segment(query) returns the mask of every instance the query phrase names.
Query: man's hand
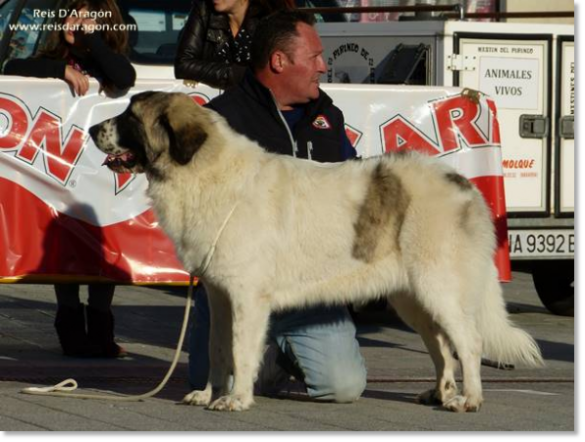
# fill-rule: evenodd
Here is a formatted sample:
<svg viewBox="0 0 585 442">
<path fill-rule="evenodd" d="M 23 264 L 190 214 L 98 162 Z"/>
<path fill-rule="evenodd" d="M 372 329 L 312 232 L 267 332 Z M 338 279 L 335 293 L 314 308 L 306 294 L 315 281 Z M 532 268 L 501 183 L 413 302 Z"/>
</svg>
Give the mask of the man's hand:
<svg viewBox="0 0 585 442">
<path fill-rule="evenodd" d="M 72 66 L 67 65 L 65 71 L 65 80 L 70 86 L 76 95 L 82 96 L 86 94 L 89 89 L 89 76 L 83 74 L 74 69 Z"/>
</svg>

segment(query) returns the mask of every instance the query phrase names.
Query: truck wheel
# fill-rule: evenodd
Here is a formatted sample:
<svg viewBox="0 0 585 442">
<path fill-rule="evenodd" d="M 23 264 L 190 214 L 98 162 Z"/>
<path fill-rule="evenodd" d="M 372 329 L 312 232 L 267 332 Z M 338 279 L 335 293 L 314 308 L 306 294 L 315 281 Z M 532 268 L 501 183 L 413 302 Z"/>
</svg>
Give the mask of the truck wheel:
<svg viewBox="0 0 585 442">
<path fill-rule="evenodd" d="M 574 260 L 556 260 L 552 261 L 537 261 L 532 264 L 532 275 L 536 290 L 540 299 L 546 308 L 551 312 L 557 315 L 566 316 L 574 316 Z"/>
</svg>

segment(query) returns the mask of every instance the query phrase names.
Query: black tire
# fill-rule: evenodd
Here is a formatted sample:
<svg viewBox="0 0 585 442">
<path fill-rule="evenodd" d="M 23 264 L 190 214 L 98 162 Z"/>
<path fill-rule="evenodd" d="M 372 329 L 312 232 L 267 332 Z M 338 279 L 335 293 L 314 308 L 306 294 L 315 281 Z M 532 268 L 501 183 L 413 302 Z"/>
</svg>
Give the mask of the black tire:
<svg viewBox="0 0 585 442">
<path fill-rule="evenodd" d="M 541 301 L 548 310 L 554 314 L 562 316 L 574 316 L 574 260 L 556 260 L 554 261 L 535 261 L 532 266 L 532 274 L 535 287 Z"/>
</svg>

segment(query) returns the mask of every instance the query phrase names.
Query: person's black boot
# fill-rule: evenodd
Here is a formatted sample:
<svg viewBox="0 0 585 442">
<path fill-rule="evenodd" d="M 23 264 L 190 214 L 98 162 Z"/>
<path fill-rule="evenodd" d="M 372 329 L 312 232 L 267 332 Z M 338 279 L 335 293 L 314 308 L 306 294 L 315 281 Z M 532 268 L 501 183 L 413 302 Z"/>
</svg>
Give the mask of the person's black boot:
<svg viewBox="0 0 585 442">
<path fill-rule="evenodd" d="M 91 345 L 100 349 L 99 354 L 101 357 L 112 358 L 121 358 L 127 356 L 127 351 L 115 343 L 114 338 L 114 317 L 111 311 L 104 312 L 88 306 L 87 309 L 88 337 Z"/>
<path fill-rule="evenodd" d="M 94 346 L 92 346 L 88 338 L 85 327 L 85 322 L 84 305 L 80 303 L 76 309 L 68 306 L 58 305 L 55 321 L 54 325 L 58 336 L 61 347 L 65 356 L 76 357 L 94 357 L 98 349 Z"/>
</svg>

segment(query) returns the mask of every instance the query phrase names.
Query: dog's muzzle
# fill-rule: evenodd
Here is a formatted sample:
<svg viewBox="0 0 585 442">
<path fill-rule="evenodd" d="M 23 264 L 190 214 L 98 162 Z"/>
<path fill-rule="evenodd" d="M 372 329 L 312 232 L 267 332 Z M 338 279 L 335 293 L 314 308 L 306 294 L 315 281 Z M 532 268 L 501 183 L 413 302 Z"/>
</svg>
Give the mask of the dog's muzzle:
<svg viewBox="0 0 585 442">
<path fill-rule="evenodd" d="M 122 149 L 113 147 L 112 141 L 108 136 L 113 130 L 111 120 L 106 121 L 106 122 L 92 126 L 89 130 L 89 133 L 95 144 L 102 151 L 107 154 L 107 156 L 101 166 L 106 166 L 110 169 L 116 172 L 123 172 L 136 166 L 137 162 L 136 156 L 132 152 L 128 151 L 119 153 L 111 153 L 114 151 L 121 151 Z"/>
<path fill-rule="evenodd" d="M 130 152 L 126 152 L 121 154 L 116 155 L 112 154 L 108 154 L 103 163 L 102 162 L 102 166 L 106 165 L 107 167 L 112 168 L 116 168 L 123 167 L 128 169 L 133 168 L 136 164 L 136 159 L 135 155 Z"/>
</svg>

